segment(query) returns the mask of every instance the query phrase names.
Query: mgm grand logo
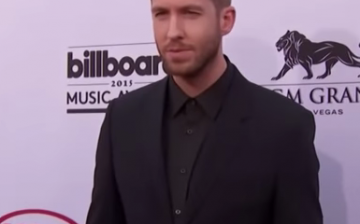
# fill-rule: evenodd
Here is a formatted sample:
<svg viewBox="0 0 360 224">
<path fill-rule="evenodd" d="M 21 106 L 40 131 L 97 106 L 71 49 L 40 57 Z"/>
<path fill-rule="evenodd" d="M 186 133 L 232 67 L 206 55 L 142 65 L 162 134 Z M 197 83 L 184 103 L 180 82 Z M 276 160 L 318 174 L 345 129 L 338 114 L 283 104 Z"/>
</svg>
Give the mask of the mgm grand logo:
<svg viewBox="0 0 360 224">
<path fill-rule="evenodd" d="M 304 80 L 310 80 L 315 78 L 311 66 L 324 63 L 325 67 L 324 73 L 316 76 L 316 80 L 323 80 L 332 75 L 332 68 L 339 62 L 349 67 L 359 68 L 359 73 L 354 77 L 360 78 L 360 56 L 356 55 L 352 50 L 344 44 L 332 41 L 314 42 L 309 39 L 303 34 L 297 31 L 292 31 L 288 30 L 276 43 L 276 49 L 284 54 L 284 64 L 278 75 L 271 78 L 272 82 L 282 79 L 290 70 L 299 65 L 304 69 L 305 75 L 301 78 Z M 295 84 L 267 85 L 274 87 L 273 90 L 286 96 L 301 104 L 310 105 L 326 105 L 331 106 L 331 109 L 319 109 L 312 111 L 316 114 L 343 114 L 344 110 L 340 105 L 349 104 L 358 104 L 360 101 L 360 79 L 352 82 L 324 83 L 310 83 L 306 82 Z"/>
</svg>

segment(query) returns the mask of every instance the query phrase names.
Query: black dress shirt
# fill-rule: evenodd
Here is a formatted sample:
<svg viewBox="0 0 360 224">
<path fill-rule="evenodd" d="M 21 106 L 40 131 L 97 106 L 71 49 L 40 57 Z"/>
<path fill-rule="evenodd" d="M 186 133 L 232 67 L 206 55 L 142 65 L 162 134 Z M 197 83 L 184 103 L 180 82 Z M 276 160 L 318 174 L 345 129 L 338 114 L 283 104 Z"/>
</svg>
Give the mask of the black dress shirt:
<svg viewBox="0 0 360 224">
<path fill-rule="evenodd" d="M 193 98 L 188 97 L 177 85 L 172 79 L 169 79 L 167 108 L 164 132 L 164 142 L 166 158 L 167 171 L 167 175 L 173 207 L 173 212 L 175 219 L 175 224 L 178 217 L 180 217 L 185 205 L 192 172 L 196 167 L 196 159 L 199 154 L 202 144 L 210 125 L 214 124 L 218 113 L 221 109 L 222 103 L 225 97 L 231 82 L 232 74 L 229 70 L 229 65 L 223 75 L 209 88 L 197 97 Z"/>
</svg>

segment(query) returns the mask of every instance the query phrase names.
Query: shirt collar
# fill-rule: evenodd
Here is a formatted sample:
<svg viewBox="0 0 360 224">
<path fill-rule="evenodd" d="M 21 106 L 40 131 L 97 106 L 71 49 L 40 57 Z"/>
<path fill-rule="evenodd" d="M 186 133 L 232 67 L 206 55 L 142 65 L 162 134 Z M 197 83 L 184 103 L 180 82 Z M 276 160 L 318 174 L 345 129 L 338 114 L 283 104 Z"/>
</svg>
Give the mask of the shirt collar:
<svg viewBox="0 0 360 224">
<path fill-rule="evenodd" d="M 231 82 L 231 78 L 233 77 L 232 67 L 231 63 L 226 55 L 224 55 L 227 63 L 227 67 L 222 75 L 215 83 L 202 93 L 198 96 L 193 99 L 202 107 L 202 108 L 212 119 L 216 119 L 218 112 L 219 112 L 226 94 L 227 93 Z M 170 111 L 172 116 L 176 116 L 181 109 L 187 101 L 192 99 L 185 94 L 177 85 L 172 78 L 169 79 L 170 107 Z"/>
</svg>

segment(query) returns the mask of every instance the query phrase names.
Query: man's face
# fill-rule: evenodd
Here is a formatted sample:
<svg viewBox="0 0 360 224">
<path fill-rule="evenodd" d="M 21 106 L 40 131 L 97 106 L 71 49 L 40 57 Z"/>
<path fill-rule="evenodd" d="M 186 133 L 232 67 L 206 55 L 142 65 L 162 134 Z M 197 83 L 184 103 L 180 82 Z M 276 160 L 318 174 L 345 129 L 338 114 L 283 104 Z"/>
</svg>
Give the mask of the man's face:
<svg viewBox="0 0 360 224">
<path fill-rule="evenodd" d="M 220 29 L 220 18 L 214 5 L 211 0 L 152 0 L 152 11 L 153 25 L 156 43 L 159 53 L 162 58 L 164 71 L 170 75 L 186 77 L 195 76 L 207 65 L 215 58 L 218 52 L 222 36 Z"/>
</svg>

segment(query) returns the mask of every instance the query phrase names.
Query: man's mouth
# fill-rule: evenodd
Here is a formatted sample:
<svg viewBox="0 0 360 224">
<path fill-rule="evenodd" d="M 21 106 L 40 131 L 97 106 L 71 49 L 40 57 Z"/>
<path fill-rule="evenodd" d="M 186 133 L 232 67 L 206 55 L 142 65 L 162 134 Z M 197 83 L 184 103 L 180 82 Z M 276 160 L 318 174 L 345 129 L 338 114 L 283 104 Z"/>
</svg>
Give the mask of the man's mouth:
<svg viewBox="0 0 360 224">
<path fill-rule="evenodd" d="M 191 54 L 191 50 L 187 49 L 170 49 L 166 51 L 167 56 L 168 56 L 173 59 L 180 59 L 182 60 L 188 58 Z"/>
<path fill-rule="evenodd" d="M 173 48 L 175 49 L 170 49 L 167 51 L 174 53 L 175 53 L 186 51 L 190 51 L 187 49 Z"/>
</svg>

